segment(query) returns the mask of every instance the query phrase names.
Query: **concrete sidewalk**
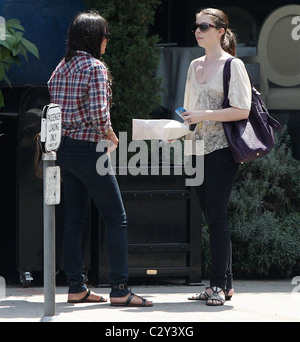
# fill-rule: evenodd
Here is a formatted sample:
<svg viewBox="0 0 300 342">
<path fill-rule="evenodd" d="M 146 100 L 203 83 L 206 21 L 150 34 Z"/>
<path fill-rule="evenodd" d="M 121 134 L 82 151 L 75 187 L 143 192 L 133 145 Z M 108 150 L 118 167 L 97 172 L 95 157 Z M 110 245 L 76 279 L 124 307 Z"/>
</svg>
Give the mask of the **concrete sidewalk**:
<svg viewBox="0 0 300 342">
<path fill-rule="evenodd" d="M 155 305 L 151 308 L 121 307 L 111 307 L 109 303 L 70 304 L 66 302 L 67 287 L 56 287 L 56 313 L 55 320 L 61 322 L 185 322 L 300 322 L 300 289 L 289 280 L 269 281 L 248 281 L 244 280 L 233 282 L 236 292 L 231 301 L 220 307 L 212 307 L 206 306 L 205 302 L 187 300 L 188 296 L 202 291 L 204 287 L 177 285 L 133 286 L 132 291 L 153 301 Z M 0 300 L 0 322 L 39 322 L 44 314 L 44 299 L 42 287 L 36 287 L 24 288 L 7 286 L 6 291 L 6 297 Z M 108 298 L 110 288 L 90 288 L 94 291 Z M 204 285 L 209 283 L 205 280 Z"/>
</svg>

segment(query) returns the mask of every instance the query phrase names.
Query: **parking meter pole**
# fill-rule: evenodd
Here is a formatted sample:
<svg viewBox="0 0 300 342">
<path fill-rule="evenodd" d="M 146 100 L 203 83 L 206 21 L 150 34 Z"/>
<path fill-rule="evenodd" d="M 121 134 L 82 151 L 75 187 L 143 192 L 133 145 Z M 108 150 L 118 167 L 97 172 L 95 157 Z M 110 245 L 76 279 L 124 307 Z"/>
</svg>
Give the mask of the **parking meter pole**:
<svg viewBox="0 0 300 342">
<path fill-rule="evenodd" d="M 51 320 L 51 317 L 55 316 L 55 205 L 50 205 L 46 204 L 45 194 L 46 192 L 46 171 L 47 167 L 55 166 L 56 152 L 51 152 L 49 153 L 43 153 L 42 157 L 43 163 L 43 173 L 44 207 L 44 320 Z"/>
</svg>

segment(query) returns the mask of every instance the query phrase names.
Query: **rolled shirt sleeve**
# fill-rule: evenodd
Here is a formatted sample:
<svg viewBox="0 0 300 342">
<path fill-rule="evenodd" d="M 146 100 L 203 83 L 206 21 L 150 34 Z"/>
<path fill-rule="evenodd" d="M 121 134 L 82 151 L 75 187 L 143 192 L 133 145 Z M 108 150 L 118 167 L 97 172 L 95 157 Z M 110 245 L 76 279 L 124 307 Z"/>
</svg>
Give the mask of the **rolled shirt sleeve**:
<svg viewBox="0 0 300 342">
<path fill-rule="evenodd" d="M 90 115 L 94 129 L 99 135 L 104 136 L 111 131 L 111 124 L 109 102 L 110 95 L 110 91 L 108 83 L 108 77 L 106 68 L 100 64 L 96 64 L 91 67 L 91 77 L 89 85 L 88 93 L 89 101 L 89 107 Z"/>
</svg>

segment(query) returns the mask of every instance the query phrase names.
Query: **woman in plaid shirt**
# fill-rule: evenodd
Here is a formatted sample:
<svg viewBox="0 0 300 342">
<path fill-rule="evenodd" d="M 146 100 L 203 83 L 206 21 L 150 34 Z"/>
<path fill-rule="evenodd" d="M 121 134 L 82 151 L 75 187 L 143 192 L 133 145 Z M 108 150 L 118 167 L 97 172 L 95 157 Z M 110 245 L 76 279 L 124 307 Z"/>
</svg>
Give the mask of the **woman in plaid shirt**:
<svg viewBox="0 0 300 342">
<path fill-rule="evenodd" d="M 111 305 L 153 306 L 152 302 L 135 295 L 127 287 L 128 274 L 127 253 L 127 219 L 118 185 L 114 175 L 108 172 L 101 176 L 97 173 L 96 166 L 97 161 L 105 152 L 96 152 L 97 143 L 105 139 L 110 142 L 110 151 L 118 146 L 118 139 L 113 130 L 110 118 L 110 105 L 111 99 L 110 76 L 107 68 L 101 60 L 101 55 L 105 53 L 106 46 L 109 39 L 109 29 L 107 21 L 94 11 L 82 12 L 74 18 L 69 28 L 68 35 L 68 46 L 65 58 L 59 63 L 48 82 L 48 86 L 52 102 L 60 105 L 62 113 L 62 140 L 58 153 L 58 164 L 60 165 L 64 182 L 65 212 L 64 243 L 64 264 L 69 286 L 68 301 L 73 303 L 84 302 L 106 302 L 107 300 L 93 292 L 89 291 L 84 283 L 82 272 L 82 238 L 84 229 L 88 221 L 90 197 L 92 198 L 106 224 L 107 230 L 107 248 L 110 266 L 110 279 L 112 287 L 110 298 Z"/>
</svg>

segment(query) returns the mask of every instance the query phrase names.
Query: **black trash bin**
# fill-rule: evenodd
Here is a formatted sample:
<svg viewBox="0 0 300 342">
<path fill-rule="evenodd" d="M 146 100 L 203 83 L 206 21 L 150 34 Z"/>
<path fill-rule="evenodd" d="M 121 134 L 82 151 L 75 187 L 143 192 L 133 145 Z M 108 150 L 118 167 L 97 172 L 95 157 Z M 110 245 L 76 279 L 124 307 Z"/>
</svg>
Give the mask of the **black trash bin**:
<svg viewBox="0 0 300 342">
<path fill-rule="evenodd" d="M 26 86 L 1 87 L 5 100 L 5 107 L 0 109 L 0 120 L 2 124 L 0 128 L 0 143 L 1 172 L 0 189 L 1 193 L 0 200 L 0 230 L 2 238 L 0 240 L 0 274 L 18 270 L 23 286 L 29 286 L 33 278 L 33 272 L 43 272 L 43 181 L 34 174 L 33 164 L 36 146 L 34 140 L 35 135 L 40 131 L 40 122 L 43 107 L 50 102 L 49 92 L 47 86 L 41 85 L 24 85 Z M 61 196 L 61 204 L 56 207 L 56 267 L 57 271 L 63 270 L 63 245 L 62 241 L 63 223 L 63 196 Z M 86 230 L 84 242 L 84 267 L 87 271 L 90 267 L 90 225 Z"/>
<path fill-rule="evenodd" d="M 140 278 L 155 278 L 157 282 L 167 279 L 178 279 L 183 278 L 189 284 L 201 284 L 201 213 L 196 195 L 193 188 L 185 185 L 186 176 L 183 171 L 179 176 L 174 174 L 174 167 L 169 175 L 163 175 L 151 176 L 149 171 L 148 176 L 139 175 L 135 176 L 128 175 L 124 176 L 117 176 L 128 219 L 128 241 L 129 245 L 128 252 L 129 275 L 132 282 Z M 101 218 L 98 223 L 100 228 L 98 235 L 93 240 L 97 250 L 97 260 L 93 260 L 98 271 L 98 283 L 101 287 L 108 283 L 109 269 L 106 254 L 105 227 Z"/>
</svg>

